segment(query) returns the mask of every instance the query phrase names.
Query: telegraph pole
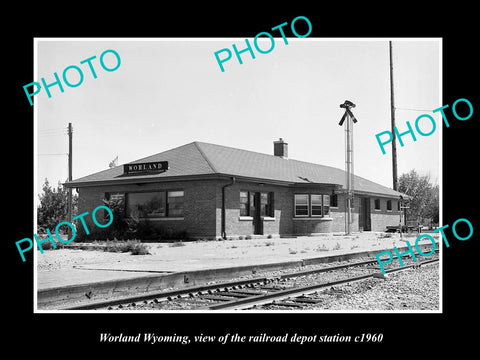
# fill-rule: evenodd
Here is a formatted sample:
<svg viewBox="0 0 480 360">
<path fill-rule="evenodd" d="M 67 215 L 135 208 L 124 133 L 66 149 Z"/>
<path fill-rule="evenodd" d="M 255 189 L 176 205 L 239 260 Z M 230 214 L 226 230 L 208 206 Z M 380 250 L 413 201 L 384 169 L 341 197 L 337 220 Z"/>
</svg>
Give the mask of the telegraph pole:
<svg viewBox="0 0 480 360">
<path fill-rule="evenodd" d="M 390 70 L 390 81 L 391 115 L 391 133 L 393 134 L 392 145 L 392 160 L 393 182 L 393 189 L 398 191 L 397 168 L 397 162 L 396 139 L 396 134 L 394 130 L 395 124 L 395 114 L 394 95 L 393 72 L 393 66 L 392 45 L 392 41 L 389 41 Z"/>
<path fill-rule="evenodd" d="M 347 220 L 346 234 L 349 235 L 351 231 L 350 227 L 351 221 L 351 206 L 353 190 L 352 187 L 352 167 L 353 147 L 351 142 L 353 129 L 352 128 L 352 122 L 351 117 L 347 115 L 346 121 L 345 134 L 346 156 L 345 155 L 346 169 L 346 177 L 347 199 L 347 213 L 346 222 Z"/>
<path fill-rule="evenodd" d="M 353 179 L 353 123 L 357 123 L 357 120 L 352 113 L 350 109 L 355 107 L 355 104 L 345 99 L 345 102 L 339 106 L 341 108 L 345 108 L 345 112 L 340 121 L 339 125 L 342 126 L 346 119 L 345 134 L 345 149 L 346 185 L 346 234 L 350 236 L 351 230 L 351 207 L 354 196 L 353 195 L 354 182 Z"/>
<path fill-rule="evenodd" d="M 72 125 L 73 124 L 69 123 L 68 128 L 69 143 L 68 164 L 68 182 L 72 181 L 72 142 L 73 134 Z M 68 189 L 68 198 L 67 202 L 68 210 L 68 222 L 72 223 L 72 189 L 70 186 Z M 71 233 L 71 229 L 72 228 L 68 227 L 68 233 L 69 239 L 70 239 L 72 235 Z"/>
</svg>

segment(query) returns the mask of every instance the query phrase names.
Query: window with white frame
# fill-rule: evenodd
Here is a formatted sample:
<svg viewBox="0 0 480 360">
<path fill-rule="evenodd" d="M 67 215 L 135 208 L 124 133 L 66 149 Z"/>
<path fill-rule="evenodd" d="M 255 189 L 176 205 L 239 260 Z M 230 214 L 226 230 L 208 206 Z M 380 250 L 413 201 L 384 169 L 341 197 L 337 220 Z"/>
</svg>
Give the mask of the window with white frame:
<svg viewBox="0 0 480 360">
<path fill-rule="evenodd" d="M 329 215 L 330 201 L 330 196 L 323 194 L 294 194 L 294 210 L 295 217 L 323 217 Z"/>
<path fill-rule="evenodd" d="M 308 217 L 309 215 L 309 195 L 307 194 L 295 194 L 294 200 L 295 212 L 295 216 L 298 217 Z"/>
<path fill-rule="evenodd" d="M 310 196 L 311 202 L 311 216 L 322 216 L 322 195 L 315 194 L 311 194 Z"/>
</svg>

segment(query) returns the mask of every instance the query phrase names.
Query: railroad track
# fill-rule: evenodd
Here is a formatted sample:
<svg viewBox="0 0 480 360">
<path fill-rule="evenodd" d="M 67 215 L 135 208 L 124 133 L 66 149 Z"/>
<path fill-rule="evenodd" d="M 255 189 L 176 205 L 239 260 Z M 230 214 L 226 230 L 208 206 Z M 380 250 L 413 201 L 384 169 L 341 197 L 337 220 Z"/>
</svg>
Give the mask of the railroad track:
<svg viewBox="0 0 480 360">
<path fill-rule="evenodd" d="M 103 309 L 107 310 L 128 309 L 163 309 L 170 310 L 175 309 L 171 304 L 177 304 L 181 310 L 227 310 L 252 308 L 275 302 L 275 305 L 301 308 L 308 304 L 313 304 L 320 301 L 309 295 L 319 290 L 336 285 L 359 281 L 373 277 L 382 275 L 375 259 L 344 264 L 284 274 L 273 278 L 259 277 L 249 279 L 218 283 L 169 291 L 165 291 L 115 299 L 64 308 L 66 310 L 84 310 Z M 421 262 L 417 262 L 398 268 L 390 268 L 387 273 L 398 271 L 438 261 L 438 258 Z M 314 280 L 304 280 L 311 283 L 307 285 L 298 284 L 296 279 L 310 279 L 312 276 Z M 325 280 L 319 282 L 317 278 Z"/>
<path fill-rule="evenodd" d="M 274 291 L 233 300 L 226 302 L 213 305 L 208 307 L 209 310 L 235 310 L 248 309 L 269 304 L 273 304 L 277 306 L 288 307 L 302 308 L 307 304 L 316 304 L 323 301 L 315 296 L 308 296 L 311 294 L 316 293 L 320 290 L 334 286 L 359 281 L 378 276 L 383 277 L 383 273 L 372 273 L 324 283 L 320 283 L 288 289 L 282 289 L 278 288 Z M 402 271 L 412 268 L 417 268 L 421 266 L 439 261 L 439 259 L 432 259 L 397 268 L 386 270 L 386 274 L 395 272 Z"/>
</svg>

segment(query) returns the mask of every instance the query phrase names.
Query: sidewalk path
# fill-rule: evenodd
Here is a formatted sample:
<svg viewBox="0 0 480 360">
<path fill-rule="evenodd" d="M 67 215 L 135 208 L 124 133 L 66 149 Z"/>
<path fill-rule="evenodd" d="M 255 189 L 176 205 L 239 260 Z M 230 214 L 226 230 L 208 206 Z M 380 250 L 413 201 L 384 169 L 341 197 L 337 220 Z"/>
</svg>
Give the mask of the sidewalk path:
<svg viewBox="0 0 480 360">
<path fill-rule="evenodd" d="M 146 243 L 152 255 L 132 255 L 128 253 L 114 253 L 99 251 L 63 249 L 46 251 L 42 255 L 38 250 L 36 255 L 37 265 L 37 290 L 106 281 L 126 279 L 144 276 L 153 276 L 170 273 L 277 263 L 367 251 L 381 251 L 398 247 L 405 247 L 406 243 L 400 239 L 400 234 L 392 234 L 365 232 L 348 236 L 332 234 L 293 238 L 282 238 L 239 240 L 207 241 L 185 242 L 180 245 L 170 243 Z M 417 234 L 403 237 L 414 247 Z M 428 239 L 423 239 L 420 244 L 432 244 Z"/>
</svg>

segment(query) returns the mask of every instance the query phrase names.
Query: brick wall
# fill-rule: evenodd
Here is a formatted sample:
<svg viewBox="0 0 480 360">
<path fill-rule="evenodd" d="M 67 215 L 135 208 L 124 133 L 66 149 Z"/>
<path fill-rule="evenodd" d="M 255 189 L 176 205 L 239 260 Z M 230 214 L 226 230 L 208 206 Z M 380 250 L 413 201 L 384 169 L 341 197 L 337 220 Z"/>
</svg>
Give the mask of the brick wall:
<svg viewBox="0 0 480 360">
<path fill-rule="evenodd" d="M 152 221 L 153 225 L 175 232 L 186 231 L 189 236 L 196 238 L 217 238 L 221 236 L 222 202 L 222 186 L 230 184 L 230 179 L 220 180 L 210 180 L 182 181 L 163 183 L 118 185 L 83 187 L 79 189 L 79 214 L 87 211 L 91 214 L 96 207 L 103 204 L 103 200 L 105 192 L 126 192 L 176 190 L 184 190 L 184 215 L 182 220 L 174 220 L 167 218 Z M 345 201 L 344 194 L 338 194 L 338 207 L 330 207 L 329 219 L 314 218 L 302 219 L 294 218 L 294 193 L 332 193 L 325 189 L 321 191 L 310 188 L 290 187 L 238 181 L 231 186 L 225 187 L 226 221 L 226 233 L 227 237 L 247 236 L 253 234 L 253 220 L 240 218 L 240 191 L 259 192 L 274 192 L 274 217 L 263 221 L 263 235 L 302 235 L 329 232 L 345 232 Z M 399 217 L 396 198 L 392 200 L 392 211 L 386 211 L 386 198 L 380 198 L 380 210 L 374 210 L 374 198 L 370 197 L 371 217 L 371 231 L 385 231 L 387 225 L 398 225 Z M 354 207 L 352 211 L 352 220 L 351 231 L 355 232 L 359 231 L 359 211 L 360 199 L 357 195 L 354 200 Z M 94 226 L 89 215 L 85 218 L 89 223 L 89 228 Z"/>
<path fill-rule="evenodd" d="M 253 218 L 240 218 L 240 191 L 259 192 L 274 192 L 274 212 L 275 216 L 271 219 L 263 220 L 263 234 L 266 235 L 270 234 L 275 235 L 289 231 L 291 232 L 291 220 L 293 204 L 292 200 L 293 194 L 289 188 L 285 187 L 270 185 L 262 185 L 254 183 L 244 182 L 237 182 L 232 186 L 226 188 L 226 231 L 227 237 L 231 236 L 233 237 L 250 235 L 253 234 Z M 219 198 L 220 199 L 219 210 L 221 210 L 221 192 Z M 219 211 L 219 223 L 221 213 Z"/>
<path fill-rule="evenodd" d="M 206 180 L 202 181 L 190 181 L 162 183 L 143 184 L 139 185 L 135 184 L 83 187 L 79 189 L 79 214 L 88 211 L 90 214 L 98 205 L 103 205 L 103 200 L 106 192 L 114 193 L 117 192 L 123 193 L 128 192 L 151 191 L 180 190 L 184 190 L 184 214 L 183 219 L 171 219 L 167 218 L 155 219 L 151 221 L 154 226 L 175 232 L 186 231 L 188 235 L 193 235 L 196 237 L 215 238 L 216 234 L 216 219 L 217 189 L 217 181 L 211 180 Z M 89 228 L 94 226 L 89 217 L 84 217 L 89 224 Z"/>
<path fill-rule="evenodd" d="M 227 237 L 245 236 L 253 234 L 253 219 L 244 219 L 240 217 L 240 191 L 259 192 L 274 192 L 274 218 L 263 219 L 263 235 L 302 235 L 316 233 L 323 233 L 331 231 L 333 221 L 319 218 L 299 219 L 294 217 L 294 193 L 319 193 L 310 188 L 292 187 L 270 185 L 264 184 L 264 185 L 248 182 L 236 182 L 233 186 L 226 188 L 226 229 Z M 329 193 L 325 189 L 323 193 Z"/>
<path fill-rule="evenodd" d="M 312 219 L 296 219 L 292 222 L 294 223 L 293 230 L 294 234 L 299 235 L 308 235 L 320 233 L 326 233 L 331 232 L 333 220 L 332 218 L 318 219 L 310 218 Z"/>
<path fill-rule="evenodd" d="M 371 231 L 385 231 L 387 226 L 396 226 L 399 224 L 400 214 L 397 207 L 398 199 L 379 197 L 369 197 L 370 201 L 370 209 Z M 331 231 L 336 232 L 345 232 L 345 216 L 346 218 L 345 209 L 346 209 L 345 202 L 345 194 L 338 194 L 338 207 L 330 209 L 330 216 L 334 219 Z M 357 196 L 354 199 L 354 207 L 352 210 L 351 231 L 354 232 L 361 231 L 359 226 L 360 222 L 359 216 L 361 198 Z M 375 199 L 380 199 L 380 210 L 375 209 Z M 387 200 L 392 200 L 392 210 L 387 210 Z"/>
<path fill-rule="evenodd" d="M 346 205 L 345 194 L 337 194 L 338 199 L 337 204 L 338 202 L 338 207 L 330 207 L 330 216 L 333 220 L 331 228 L 332 232 L 346 232 L 346 215 L 345 211 L 346 209 Z M 351 224 L 350 228 L 352 232 L 359 232 L 359 204 L 360 200 L 358 197 L 354 197 L 353 202 L 353 207 L 351 211 Z"/>
</svg>

